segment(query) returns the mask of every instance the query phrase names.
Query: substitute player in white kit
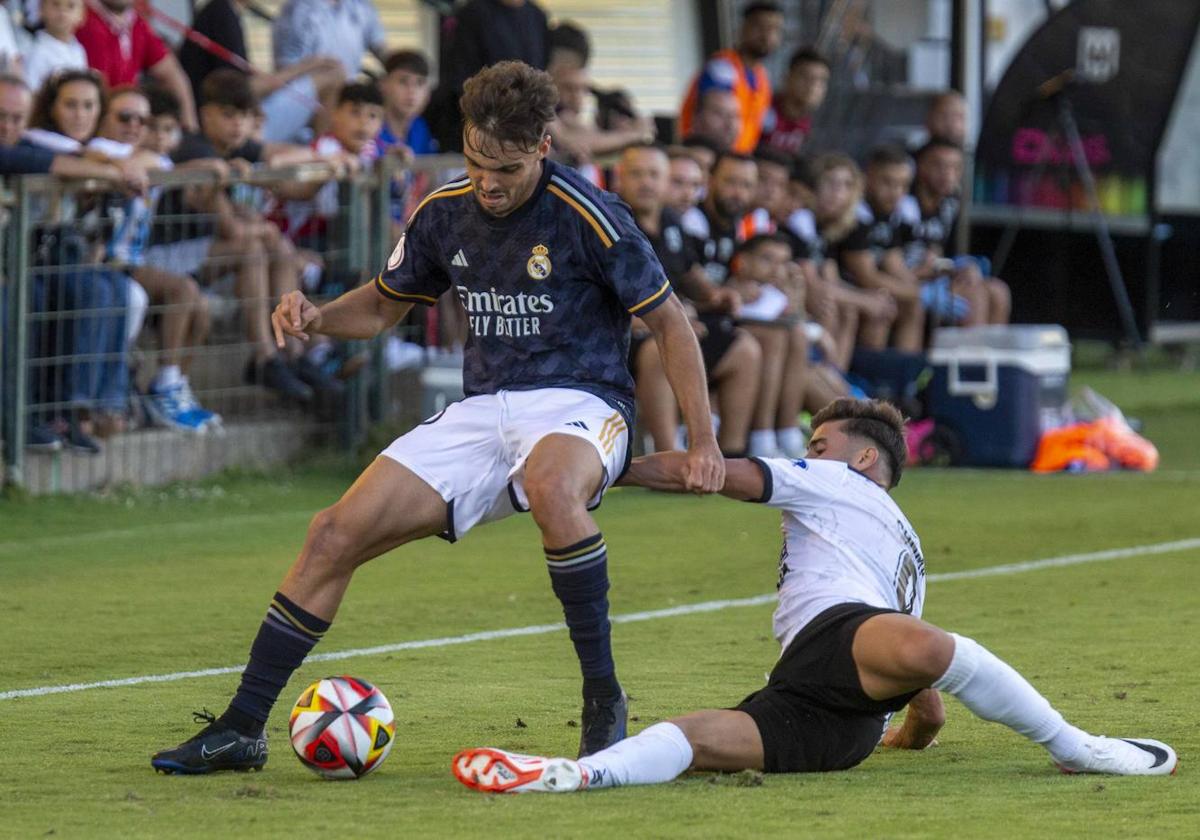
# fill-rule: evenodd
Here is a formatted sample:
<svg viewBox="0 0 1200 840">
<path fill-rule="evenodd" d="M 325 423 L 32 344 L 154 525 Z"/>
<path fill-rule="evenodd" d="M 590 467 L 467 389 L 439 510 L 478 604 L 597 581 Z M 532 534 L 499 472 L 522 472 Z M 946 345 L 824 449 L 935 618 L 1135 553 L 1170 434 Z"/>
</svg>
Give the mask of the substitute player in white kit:
<svg viewBox="0 0 1200 840">
<path fill-rule="evenodd" d="M 637 735 L 579 761 L 517 755 L 492 748 L 465 750 L 454 757 L 453 772 L 468 787 L 491 792 L 555 792 L 667 782 L 687 770 L 810 772 L 849 769 L 864 760 L 881 741 L 888 746 L 921 750 L 931 743 L 945 721 L 939 690 L 952 694 L 979 717 L 1004 724 L 1047 749 L 1063 771 L 1139 775 L 1170 774 L 1178 765 L 1174 750 L 1156 740 L 1097 737 L 1072 726 L 1022 676 L 976 642 L 919 620 L 925 596 L 925 566 L 918 537 L 887 491 L 899 481 L 906 454 L 902 416 L 893 406 L 877 401 L 839 399 L 817 414 L 806 460 L 729 459 L 723 495 L 781 509 L 785 542 L 780 561 L 779 599 L 773 629 L 784 650 L 765 686 L 732 709 L 700 711 L 649 727 Z M 683 490 L 683 462 L 677 452 L 636 459 L 624 483 L 661 490 Z M 886 729 L 891 714 L 908 706 L 903 726 Z"/>
</svg>

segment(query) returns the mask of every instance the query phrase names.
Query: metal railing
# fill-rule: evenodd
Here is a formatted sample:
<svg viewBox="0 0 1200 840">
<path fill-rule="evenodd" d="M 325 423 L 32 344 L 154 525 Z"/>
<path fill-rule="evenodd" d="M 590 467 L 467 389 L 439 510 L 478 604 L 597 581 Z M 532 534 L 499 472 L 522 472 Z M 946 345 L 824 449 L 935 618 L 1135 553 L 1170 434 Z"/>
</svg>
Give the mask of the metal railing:
<svg viewBox="0 0 1200 840">
<path fill-rule="evenodd" d="M 0 447 L 3 451 L 4 483 L 44 491 L 68 491 L 124 483 L 160 483 L 220 469 L 282 461 L 317 443 L 351 450 L 364 440 L 371 424 L 391 420 L 414 399 L 413 376 L 396 376 L 396 369 L 425 365 L 427 343 L 456 341 L 437 328 L 442 318 L 417 310 L 397 329 L 370 342 L 291 342 L 280 352 L 269 329 L 269 314 L 281 294 L 298 287 L 314 300 L 326 300 L 371 279 L 384 264 L 413 202 L 462 164 L 457 156 L 435 156 L 404 167 L 389 157 L 371 171 L 338 178 L 325 164 L 312 164 L 222 179 L 216 172 L 183 169 L 154 174 L 146 197 L 128 196 L 107 183 L 27 176 L 11 180 L 3 209 L 0 303 Z"/>
</svg>

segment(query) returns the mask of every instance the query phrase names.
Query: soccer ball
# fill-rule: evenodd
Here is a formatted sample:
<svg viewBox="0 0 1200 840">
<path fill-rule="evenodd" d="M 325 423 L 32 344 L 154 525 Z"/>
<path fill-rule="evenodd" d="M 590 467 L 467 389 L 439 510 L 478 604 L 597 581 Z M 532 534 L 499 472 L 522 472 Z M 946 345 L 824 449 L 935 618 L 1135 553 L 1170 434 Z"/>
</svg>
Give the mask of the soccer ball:
<svg viewBox="0 0 1200 840">
<path fill-rule="evenodd" d="M 394 716 L 390 704 L 381 691 L 366 681 L 348 676 L 324 678 L 308 686 L 301 694 L 290 715 L 290 741 L 300 761 L 315 772 L 328 779 L 355 779 L 373 771 L 382 763 L 391 750 L 395 732 Z"/>
</svg>

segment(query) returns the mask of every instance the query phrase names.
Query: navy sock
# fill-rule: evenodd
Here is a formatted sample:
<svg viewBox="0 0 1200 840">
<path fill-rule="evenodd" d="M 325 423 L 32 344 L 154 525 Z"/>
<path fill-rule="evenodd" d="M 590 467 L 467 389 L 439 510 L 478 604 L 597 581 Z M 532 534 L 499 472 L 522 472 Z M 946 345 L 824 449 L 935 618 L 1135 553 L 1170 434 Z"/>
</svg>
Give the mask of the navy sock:
<svg viewBox="0 0 1200 840">
<path fill-rule="evenodd" d="M 579 660 L 584 681 L 584 697 L 613 697 L 620 694 L 611 648 L 607 593 L 609 587 L 606 546 L 601 534 L 597 533 L 573 545 L 558 549 L 546 548 L 545 553 L 553 590 L 562 605 L 567 626 Z"/>
<path fill-rule="evenodd" d="M 291 676 L 329 627 L 330 623 L 312 615 L 277 591 L 268 609 L 267 614 L 251 647 L 249 661 L 242 675 L 241 683 L 226 712 L 220 719 L 242 734 L 253 737 L 261 731 L 275 702 Z"/>
</svg>

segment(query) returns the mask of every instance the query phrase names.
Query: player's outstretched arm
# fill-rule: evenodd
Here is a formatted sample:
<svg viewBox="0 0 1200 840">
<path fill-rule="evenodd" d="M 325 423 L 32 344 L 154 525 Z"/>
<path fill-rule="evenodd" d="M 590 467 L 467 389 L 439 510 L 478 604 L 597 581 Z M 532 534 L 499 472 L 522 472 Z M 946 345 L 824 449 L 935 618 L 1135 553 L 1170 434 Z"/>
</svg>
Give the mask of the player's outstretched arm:
<svg viewBox="0 0 1200 840">
<path fill-rule="evenodd" d="M 346 293 L 321 307 L 317 307 L 299 291 L 293 291 L 284 295 L 272 314 L 271 320 L 277 344 L 282 349 L 285 335 L 307 340 L 310 334 L 321 334 L 340 339 L 370 339 L 397 323 L 411 309 L 412 303 L 393 301 L 386 298 L 374 289 L 372 284 L 367 284 Z"/>
<path fill-rule="evenodd" d="M 675 451 L 634 458 L 628 471 L 617 483 L 622 486 L 638 486 L 653 490 L 668 492 L 687 492 L 691 489 L 687 483 L 688 453 Z M 721 494 L 735 499 L 761 502 L 765 488 L 762 469 L 755 462 L 745 459 L 724 459 L 725 476 Z"/>
<path fill-rule="evenodd" d="M 641 316 L 654 334 L 668 381 L 679 405 L 688 432 L 689 448 L 686 457 L 686 490 L 701 493 L 711 493 L 720 490 L 724 481 L 724 462 L 712 428 L 707 379 L 698 343 L 684 308 L 675 296 L 671 295 L 663 304 Z"/>
<path fill-rule="evenodd" d="M 882 745 L 891 748 L 921 750 L 936 743 L 935 739 L 945 722 L 945 712 L 940 693 L 934 689 L 925 689 L 918 693 L 908 704 L 905 720 L 902 725 L 889 727 L 882 741 Z"/>
</svg>

